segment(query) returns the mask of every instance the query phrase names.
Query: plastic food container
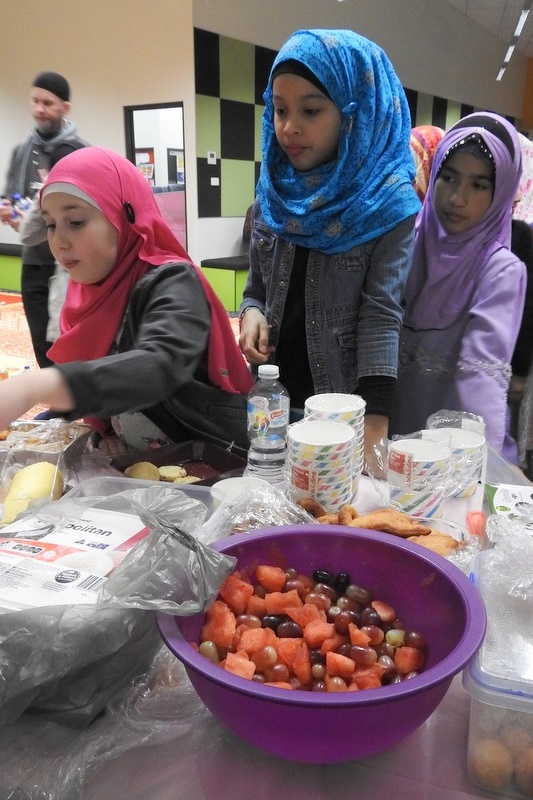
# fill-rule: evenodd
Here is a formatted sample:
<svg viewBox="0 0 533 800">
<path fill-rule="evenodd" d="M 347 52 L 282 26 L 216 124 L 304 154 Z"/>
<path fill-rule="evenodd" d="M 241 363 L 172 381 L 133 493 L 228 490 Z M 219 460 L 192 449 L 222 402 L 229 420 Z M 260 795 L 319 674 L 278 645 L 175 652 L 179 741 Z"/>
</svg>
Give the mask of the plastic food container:
<svg viewBox="0 0 533 800">
<path fill-rule="evenodd" d="M 127 454 L 113 458 L 110 466 L 121 473 L 128 467 L 140 461 L 147 461 L 158 467 L 170 465 L 179 465 L 185 468 L 188 475 L 195 476 L 200 479 L 196 485 L 201 484 L 205 486 L 211 485 L 222 477 L 229 477 L 235 475 L 241 475 L 246 465 L 246 460 L 210 443 L 195 440 Z"/>
<path fill-rule="evenodd" d="M 6 431 L 7 438 L 0 440 L 0 453 L 10 451 L 24 454 L 31 453 L 45 460 L 57 460 L 58 454 L 62 454 L 70 461 L 84 452 L 93 431 L 90 427 L 81 423 L 69 423 L 56 419 L 52 420 L 15 420 Z"/>
<path fill-rule="evenodd" d="M 488 618 L 487 632 L 482 646 L 463 674 L 463 683 L 471 698 L 467 765 L 470 779 L 483 789 L 513 797 L 533 797 L 533 618 L 531 602 L 522 597 L 510 595 L 503 582 L 495 581 L 494 571 L 490 567 L 491 550 L 479 553 L 472 561 L 471 579 L 477 585 L 485 604 Z"/>
</svg>

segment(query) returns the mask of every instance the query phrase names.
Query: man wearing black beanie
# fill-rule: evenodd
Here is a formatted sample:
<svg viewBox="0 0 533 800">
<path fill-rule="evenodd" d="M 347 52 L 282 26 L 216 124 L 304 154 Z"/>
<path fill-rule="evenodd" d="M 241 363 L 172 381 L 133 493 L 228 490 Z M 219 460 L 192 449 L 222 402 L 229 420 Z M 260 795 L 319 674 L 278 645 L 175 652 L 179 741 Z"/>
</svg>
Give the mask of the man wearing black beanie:
<svg viewBox="0 0 533 800">
<path fill-rule="evenodd" d="M 66 118 L 70 108 L 70 88 L 67 80 L 57 72 L 47 71 L 38 74 L 33 82 L 30 94 L 31 111 L 35 126 L 24 141 L 13 150 L 7 175 L 3 203 L 0 207 L 0 220 L 17 230 L 22 215 L 13 213 L 12 201 L 15 195 L 31 199 L 36 196 L 51 166 L 68 153 L 88 145 L 79 136 L 73 123 Z M 37 362 L 41 368 L 52 364 L 46 354 L 51 344 L 47 339 L 46 332 L 48 321 L 48 285 L 55 269 L 55 262 L 46 240 L 36 245 L 23 245 L 21 286 L 23 303 Z"/>
</svg>

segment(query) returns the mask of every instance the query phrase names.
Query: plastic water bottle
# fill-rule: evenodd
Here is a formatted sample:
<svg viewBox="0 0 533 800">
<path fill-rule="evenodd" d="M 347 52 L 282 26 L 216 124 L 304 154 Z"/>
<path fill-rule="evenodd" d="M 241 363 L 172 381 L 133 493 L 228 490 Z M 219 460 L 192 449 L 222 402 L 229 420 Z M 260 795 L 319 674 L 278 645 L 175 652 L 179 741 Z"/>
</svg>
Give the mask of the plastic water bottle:
<svg viewBox="0 0 533 800">
<path fill-rule="evenodd" d="M 20 211 L 24 212 L 28 210 L 31 206 L 31 201 L 28 197 L 23 197 L 18 192 L 12 196 L 12 217 L 16 218 L 20 215 Z"/>
<path fill-rule="evenodd" d="M 283 490 L 286 484 L 285 468 L 287 444 L 286 439 L 289 420 L 290 400 L 287 391 L 279 381 L 279 368 L 275 365 L 260 365 L 258 369 L 258 379 L 248 395 L 247 414 L 249 446 L 247 467 L 244 474 L 263 479 Z"/>
</svg>

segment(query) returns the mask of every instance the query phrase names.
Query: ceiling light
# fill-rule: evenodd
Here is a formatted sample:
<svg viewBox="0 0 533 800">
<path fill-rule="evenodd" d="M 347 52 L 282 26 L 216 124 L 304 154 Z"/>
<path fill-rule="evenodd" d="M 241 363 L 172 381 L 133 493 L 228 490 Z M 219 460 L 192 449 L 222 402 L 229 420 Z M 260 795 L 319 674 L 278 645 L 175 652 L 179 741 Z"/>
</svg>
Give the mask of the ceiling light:
<svg viewBox="0 0 533 800">
<path fill-rule="evenodd" d="M 515 45 L 513 44 L 509 46 L 509 47 L 503 61 L 503 64 L 508 64 L 510 60 L 515 49 Z"/>
<path fill-rule="evenodd" d="M 514 33 L 514 37 L 519 37 L 522 31 L 526 21 L 529 14 L 530 9 L 523 9 L 520 16 L 517 26 Z"/>
<path fill-rule="evenodd" d="M 524 0 L 521 13 L 514 33 L 509 45 L 506 53 L 495 81 L 501 81 L 506 68 L 510 61 L 516 47 L 519 38 L 521 34 L 530 11 L 533 5 L 533 0 Z"/>
</svg>

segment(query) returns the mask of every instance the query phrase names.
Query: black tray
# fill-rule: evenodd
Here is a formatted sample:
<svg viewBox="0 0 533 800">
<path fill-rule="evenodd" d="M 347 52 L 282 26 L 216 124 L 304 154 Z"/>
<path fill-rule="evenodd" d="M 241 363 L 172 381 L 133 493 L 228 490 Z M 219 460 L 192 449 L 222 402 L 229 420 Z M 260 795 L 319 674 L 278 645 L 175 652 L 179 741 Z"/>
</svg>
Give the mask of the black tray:
<svg viewBox="0 0 533 800">
<path fill-rule="evenodd" d="M 179 465 L 184 467 L 189 475 L 201 478 L 195 485 L 203 485 L 210 486 L 222 478 L 242 475 L 247 462 L 242 458 L 215 445 L 200 441 L 189 441 L 114 457 L 111 462 L 111 466 L 122 472 L 128 467 L 140 461 L 147 461 L 158 467 L 170 465 Z"/>
</svg>

